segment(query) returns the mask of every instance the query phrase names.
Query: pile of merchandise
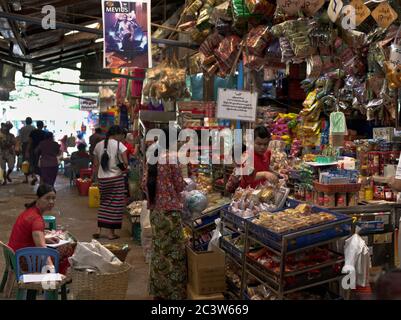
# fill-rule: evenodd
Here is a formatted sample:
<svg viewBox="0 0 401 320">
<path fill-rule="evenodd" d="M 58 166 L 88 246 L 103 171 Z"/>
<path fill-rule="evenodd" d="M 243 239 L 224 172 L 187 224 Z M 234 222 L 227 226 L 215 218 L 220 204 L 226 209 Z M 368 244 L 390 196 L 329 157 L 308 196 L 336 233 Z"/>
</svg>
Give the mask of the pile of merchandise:
<svg viewBox="0 0 401 320">
<path fill-rule="evenodd" d="M 253 223 L 264 227 L 276 233 L 283 233 L 297 230 L 319 224 L 324 222 L 336 220 L 336 217 L 332 214 L 324 212 L 314 213 L 309 205 L 305 204 L 301 204 L 294 209 L 287 209 L 281 212 L 274 213 L 266 212 L 261 212 L 257 219 L 253 220 Z"/>
</svg>

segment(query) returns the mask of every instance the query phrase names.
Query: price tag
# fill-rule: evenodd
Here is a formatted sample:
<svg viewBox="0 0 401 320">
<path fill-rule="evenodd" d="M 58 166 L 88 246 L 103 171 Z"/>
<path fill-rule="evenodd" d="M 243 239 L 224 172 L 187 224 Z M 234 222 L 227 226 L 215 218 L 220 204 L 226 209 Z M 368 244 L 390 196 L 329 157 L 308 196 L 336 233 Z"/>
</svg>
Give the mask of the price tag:
<svg viewBox="0 0 401 320">
<path fill-rule="evenodd" d="M 302 7 L 303 11 L 306 15 L 310 17 L 315 15 L 316 12 L 320 10 L 320 8 L 324 5 L 325 1 L 326 0 L 304 0 L 303 3 Z"/>
<path fill-rule="evenodd" d="M 356 26 L 358 26 L 367 18 L 368 18 L 371 12 L 369 8 L 366 6 L 362 0 L 354 0 L 349 4 L 355 8 L 355 13 L 356 17 L 355 22 L 356 22 Z"/>
<path fill-rule="evenodd" d="M 373 243 L 375 244 L 379 244 L 392 243 L 392 233 L 387 233 L 383 234 L 375 234 L 373 238 Z"/>
<path fill-rule="evenodd" d="M 277 0 L 277 6 L 283 9 L 285 13 L 292 16 L 297 14 L 299 10 L 301 10 L 304 4 L 304 0 Z"/>
<path fill-rule="evenodd" d="M 382 2 L 384 3 L 381 3 L 373 10 L 372 15 L 375 20 L 380 27 L 385 28 L 389 27 L 393 22 L 397 19 L 398 15 L 394 10 L 387 2 Z"/>
<path fill-rule="evenodd" d="M 327 11 L 329 17 L 332 22 L 335 23 L 339 16 L 341 12 L 341 10 L 343 6 L 343 2 L 340 0 L 331 0 Z"/>
</svg>

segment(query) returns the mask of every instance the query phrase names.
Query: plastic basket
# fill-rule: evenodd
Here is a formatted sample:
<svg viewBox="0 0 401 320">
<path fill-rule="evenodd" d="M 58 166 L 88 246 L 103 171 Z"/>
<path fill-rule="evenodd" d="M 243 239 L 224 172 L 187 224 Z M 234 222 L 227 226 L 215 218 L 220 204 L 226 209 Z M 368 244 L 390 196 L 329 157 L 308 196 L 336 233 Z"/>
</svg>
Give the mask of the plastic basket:
<svg viewBox="0 0 401 320">
<path fill-rule="evenodd" d="M 346 215 L 331 211 L 321 207 L 312 206 L 312 212 L 325 212 L 333 214 L 336 218 L 336 220 L 315 225 L 287 232 L 281 234 L 271 231 L 263 226 L 257 225 L 252 222 L 254 219 L 248 221 L 249 234 L 257 240 L 274 249 L 281 250 L 283 237 L 286 236 L 291 239 L 287 243 L 287 250 L 289 251 L 298 249 L 321 242 L 340 237 L 351 235 L 351 229 L 352 219 Z M 302 203 L 292 199 L 286 201 L 286 208 L 294 208 Z M 309 231 L 308 233 L 296 237 L 295 234 L 302 231 Z M 322 227 L 322 229 L 316 231 L 316 227 Z"/>
<path fill-rule="evenodd" d="M 361 184 L 358 183 L 354 184 L 332 184 L 334 185 L 328 184 L 322 184 L 318 182 L 314 182 L 314 186 L 315 190 L 319 192 L 330 193 L 354 193 L 359 192 L 361 188 Z"/>
<path fill-rule="evenodd" d="M 248 220 L 253 218 L 243 218 L 229 211 L 229 205 L 228 205 L 222 208 L 222 216 L 228 221 L 238 228 L 243 229 L 245 228 L 246 222 Z"/>
<path fill-rule="evenodd" d="M 130 264 L 124 263 L 120 271 L 113 273 L 98 274 L 94 272 L 89 272 L 72 269 L 71 274 L 72 281 L 71 288 L 74 300 L 125 300 L 128 286 L 129 272 L 131 268 Z"/>
</svg>

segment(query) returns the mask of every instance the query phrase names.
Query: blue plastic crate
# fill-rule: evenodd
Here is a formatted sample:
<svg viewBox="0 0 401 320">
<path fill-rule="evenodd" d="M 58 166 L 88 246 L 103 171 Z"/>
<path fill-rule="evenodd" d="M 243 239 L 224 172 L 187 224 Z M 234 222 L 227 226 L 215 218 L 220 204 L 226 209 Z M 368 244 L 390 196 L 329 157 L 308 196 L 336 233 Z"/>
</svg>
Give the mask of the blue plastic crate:
<svg viewBox="0 0 401 320">
<path fill-rule="evenodd" d="M 280 250 L 282 249 L 282 244 L 283 236 L 289 236 L 296 233 L 310 229 L 310 233 L 297 237 L 292 237 L 287 243 L 287 251 L 290 251 L 298 249 L 339 237 L 347 236 L 351 234 L 351 227 L 352 219 L 346 215 L 334 212 L 327 209 L 314 206 L 312 206 L 312 212 L 325 212 L 333 214 L 337 219 L 334 221 L 324 223 L 280 234 L 273 232 L 262 226 L 257 225 L 251 222 L 255 219 L 248 221 L 249 225 L 249 231 L 250 235 L 273 249 Z M 281 211 L 287 208 L 294 208 L 303 202 L 296 201 L 288 198 L 285 208 L 276 212 Z M 313 229 L 320 226 L 324 226 L 327 225 L 327 228 L 319 231 L 314 232 Z"/>
<path fill-rule="evenodd" d="M 195 222 L 194 220 L 193 227 L 196 229 L 201 228 L 209 224 L 213 223 L 216 219 L 220 217 L 220 213 L 218 210 L 216 213 L 212 215 L 208 215 L 204 217 L 201 216 L 197 218 Z M 199 223 L 196 221 L 200 220 L 200 222 Z"/>
<path fill-rule="evenodd" d="M 246 221 L 253 218 L 243 218 L 234 214 L 229 211 L 229 205 L 222 207 L 222 216 L 227 220 L 233 224 L 235 226 L 241 229 L 244 229 L 246 224 Z"/>
</svg>

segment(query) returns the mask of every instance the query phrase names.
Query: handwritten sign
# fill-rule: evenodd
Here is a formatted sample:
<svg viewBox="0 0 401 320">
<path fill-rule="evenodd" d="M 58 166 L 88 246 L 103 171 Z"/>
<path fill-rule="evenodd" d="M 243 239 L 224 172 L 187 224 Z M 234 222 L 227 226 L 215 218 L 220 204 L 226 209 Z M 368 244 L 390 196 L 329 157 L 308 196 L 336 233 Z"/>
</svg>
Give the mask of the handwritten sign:
<svg viewBox="0 0 401 320">
<path fill-rule="evenodd" d="M 220 88 L 218 92 L 217 107 L 217 118 L 219 119 L 238 120 L 251 122 L 255 122 L 256 118 L 256 113 L 258 97 L 257 93 L 253 93 L 246 91 L 231 90 L 227 89 Z"/>
<path fill-rule="evenodd" d="M 389 27 L 398 17 L 398 15 L 394 10 L 387 2 L 382 2 L 384 3 L 381 3 L 373 10 L 372 15 L 375 20 L 380 27 L 385 28 Z"/>
<path fill-rule="evenodd" d="M 355 8 L 356 21 L 355 19 L 356 25 L 357 26 L 358 26 L 367 18 L 368 18 L 371 12 L 369 8 L 366 6 L 362 0 L 354 0 L 349 4 Z"/>
<path fill-rule="evenodd" d="M 305 14 L 310 17 L 315 15 L 315 13 L 319 11 L 322 6 L 324 5 L 325 1 L 326 0 L 304 0 L 303 2 L 302 9 Z"/>
<path fill-rule="evenodd" d="M 340 0 L 331 0 L 329 6 L 327 10 L 328 15 L 331 21 L 334 23 L 336 22 L 341 12 L 341 10 L 343 6 L 343 2 Z"/>
<path fill-rule="evenodd" d="M 286 13 L 291 16 L 295 15 L 302 9 L 304 0 L 277 0 L 277 6 L 283 9 L 285 13 Z"/>
</svg>

